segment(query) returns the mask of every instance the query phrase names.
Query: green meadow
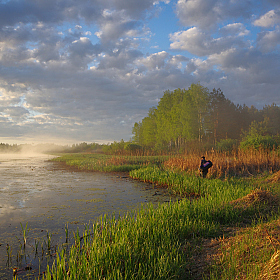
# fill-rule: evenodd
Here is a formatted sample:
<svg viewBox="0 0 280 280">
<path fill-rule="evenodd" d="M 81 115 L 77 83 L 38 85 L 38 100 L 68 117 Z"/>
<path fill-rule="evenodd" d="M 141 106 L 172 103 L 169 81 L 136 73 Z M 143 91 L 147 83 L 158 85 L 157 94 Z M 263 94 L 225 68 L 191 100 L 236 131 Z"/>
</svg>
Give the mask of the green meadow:
<svg viewBox="0 0 280 280">
<path fill-rule="evenodd" d="M 128 172 L 146 166 L 150 165 L 154 165 L 158 166 L 162 165 L 164 161 L 168 159 L 168 156 L 115 156 L 103 154 L 86 154 L 78 153 L 76 154 L 64 154 L 63 156 L 53 159 L 53 161 L 65 163 L 67 166 L 74 167 L 80 170 L 87 171 L 115 172 Z"/>
<path fill-rule="evenodd" d="M 43 277 L 45 279 L 191 279 L 279 279 L 280 263 L 278 253 L 280 249 L 280 242 L 279 238 L 280 226 L 278 203 L 280 173 L 263 173 L 247 176 L 217 178 L 210 176 L 203 180 L 195 170 L 188 172 L 168 168 L 164 163 L 168 160 L 168 156 L 111 156 L 100 154 L 72 154 L 53 159 L 67 165 L 82 170 L 108 172 L 127 172 L 131 178 L 166 188 L 173 194 L 179 195 L 181 199 L 175 202 L 163 203 L 155 207 L 151 205 L 147 208 L 128 213 L 120 218 L 103 216 L 95 223 L 91 225 L 86 225 L 84 231 L 72 233 L 74 240 L 74 245 L 62 244 L 58 250 L 56 261 L 48 268 Z"/>
</svg>

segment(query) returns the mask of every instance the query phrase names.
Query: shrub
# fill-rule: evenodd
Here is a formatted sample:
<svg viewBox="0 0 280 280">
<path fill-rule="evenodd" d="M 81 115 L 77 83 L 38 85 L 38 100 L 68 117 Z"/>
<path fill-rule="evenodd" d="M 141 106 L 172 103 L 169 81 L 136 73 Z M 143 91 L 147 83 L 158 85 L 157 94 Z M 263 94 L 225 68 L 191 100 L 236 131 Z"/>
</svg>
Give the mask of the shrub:
<svg viewBox="0 0 280 280">
<path fill-rule="evenodd" d="M 235 139 L 223 139 L 219 141 L 216 145 L 217 150 L 220 152 L 231 152 L 236 146 L 237 148 L 238 143 L 239 142 Z"/>
<path fill-rule="evenodd" d="M 259 135 L 252 137 L 253 136 L 246 137 L 240 144 L 240 148 L 244 150 L 251 149 L 251 148 L 256 149 L 267 149 L 272 150 L 273 148 L 277 148 L 278 145 L 276 141 L 273 137 L 269 136 L 264 136 Z"/>
<path fill-rule="evenodd" d="M 130 143 L 126 143 L 124 147 L 125 150 L 130 152 L 134 152 L 142 150 L 142 146 L 138 145 L 139 144 Z"/>
</svg>

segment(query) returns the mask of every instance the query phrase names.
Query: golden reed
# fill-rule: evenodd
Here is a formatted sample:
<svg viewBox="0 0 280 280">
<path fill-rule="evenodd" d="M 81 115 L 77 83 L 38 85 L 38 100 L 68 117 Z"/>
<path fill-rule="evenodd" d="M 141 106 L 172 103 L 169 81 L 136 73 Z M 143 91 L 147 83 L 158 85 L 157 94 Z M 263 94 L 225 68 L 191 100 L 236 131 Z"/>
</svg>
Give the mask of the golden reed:
<svg viewBox="0 0 280 280">
<path fill-rule="evenodd" d="M 250 150 L 245 151 L 241 150 L 237 150 L 231 153 L 220 152 L 212 150 L 212 151 L 205 152 L 204 156 L 205 156 L 207 160 L 211 160 L 213 164 L 213 168 L 210 168 L 209 175 L 217 178 L 226 177 L 229 175 L 234 176 L 255 175 L 266 171 L 270 173 L 273 173 L 280 170 L 280 160 L 279 151 L 275 150 L 271 151 L 261 149 L 259 150 L 255 150 Z M 197 171 L 199 167 L 202 154 L 194 153 L 190 153 L 183 156 L 174 156 L 169 158 L 164 164 L 166 168 L 183 171 L 192 172 Z"/>
</svg>

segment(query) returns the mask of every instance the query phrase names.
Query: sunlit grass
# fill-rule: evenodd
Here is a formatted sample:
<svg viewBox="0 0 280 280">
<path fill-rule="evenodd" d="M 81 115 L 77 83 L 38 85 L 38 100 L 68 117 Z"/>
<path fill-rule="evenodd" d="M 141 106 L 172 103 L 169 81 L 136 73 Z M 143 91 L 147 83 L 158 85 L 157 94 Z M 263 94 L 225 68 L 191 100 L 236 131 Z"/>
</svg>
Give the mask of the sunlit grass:
<svg viewBox="0 0 280 280">
<path fill-rule="evenodd" d="M 261 226 L 274 214 L 275 219 L 279 217 L 277 205 L 270 207 L 269 202 L 254 197 L 258 190 L 263 194 L 270 194 L 266 190 L 272 188 L 269 183 L 264 184 L 264 179 L 254 178 L 237 178 L 223 175 L 228 174 L 234 175 L 237 167 L 231 168 L 228 162 L 217 168 L 226 180 L 212 178 L 218 171 L 212 172 L 208 179 L 203 179 L 196 174 L 197 166 L 197 157 L 192 157 L 192 172 L 187 168 L 178 168 L 184 159 L 175 161 L 175 158 L 161 157 L 134 157 L 98 155 L 68 155 L 58 160 L 77 167 L 82 170 L 107 171 L 129 171 L 132 178 L 169 188 L 170 192 L 181 196 L 181 201 L 160 204 L 155 209 L 152 205 L 147 209 L 142 209 L 136 212 L 132 212 L 118 219 L 101 217 L 99 221 L 88 227 L 80 234 L 76 231 L 74 245 L 68 250 L 61 247 L 57 255 L 57 259 L 44 275 L 45 279 L 187 279 L 196 279 L 190 270 L 193 255 L 196 251 L 202 239 L 218 238 L 220 240 L 226 240 L 221 247 L 220 256 L 209 269 L 205 279 L 259 279 L 264 273 L 263 269 L 273 257 L 277 259 L 276 253 L 278 249 L 267 242 L 262 246 L 262 239 L 267 229 Z M 242 158 L 244 170 L 236 175 L 248 173 L 251 167 L 246 167 L 255 159 L 255 164 L 259 165 L 259 170 L 255 167 L 257 173 L 263 171 L 265 163 L 271 173 L 278 165 L 278 160 L 274 155 L 265 157 L 261 154 L 246 159 L 245 154 Z M 223 238 L 223 227 L 237 227 L 245 224 L 249 229 L 236 237 L 237 242 Z M 277 188 L 273 188 L 273 193 L 278 192 Z M 253 197 L 252 201 L 243 200 Z M 218 162 L 218 155 L 213 162 Z M 278 279 L 276 278 L 261 278 L 265 279 Z M 261 234 L 256 234 L 257 229 Z"/>
<path fill-rule="evenodd" d="M 280 275 L 280 261 L 279 257 L 280 247 L 280 241 L 279 237 L 280 227 L 280 222 L 279 217 L 267 223 L 260 223 L 249 228 L 242 230 L 232 237 L 220 241 L 220 247 L 217 252 L 217 256 L 211 267 L 208 279 L 220 279 L 224 280 L 229 279 L 246 279 L 265 280 L 279 279 Z"/>
<path fill-rule="evenodd" d="M 280 151 L 278 150 L 267 151 L 262 149 L 258 150 L 253 149 L 251 150 L 237 150 L 230 153 L 214 151 L 205 152 L 204 156 L 213 162 L 213 167 L 211 168 L 208 176 L 215 178 L 225 178 L 233 176 L 251 176 L 265 172 L 272 173 L 280 169 Z M 170 157 L 168 160 L 164 162 L 164 167 L 170 169 L 184 171 L 190 173 L 196 173 L 199 165 L 199 159 L 203 155 L 195 153 Z"/>
<path fill-rule="evenodd" d="M 201 155 L 193 152 L 185 155 L 165 156 L 116 156 L 101 154 L 65 154 L 61 157 L 54 159 L 54 161 L 64 162 L 70 166 L 74 166 L 82 170 L 113 172 L 127 172 L 147 166 L 151 166 L 155 165 L 163 168 L 167 170 L 180 171 L 186 172 L 190 174 L 198 174 L 198 170 L 200 163 L 200 159 Z M 236 176 L 251 176 L 265 172 L 272 173 L 280 169 L 280 161 L 279 150 L 268 151 L 260 149 L 261 150 L 237 150 L 230 153 L 215 151 L 205 152 L 206 159 L 210 159 L 213 163 L 213 167 L 209 171 L 208 177 L 215 178 L 226 178 Z"/>
<path fill-rule="evenodd" d="M 76 167 L 81 170 L 88 171 L 116 172 L 128 172 L 139 168 L 145 166 L 152 164 L 159 165 L 163 163 L 163 161 L 167 159 L 167 157 L 161 156 L 113 156 L 101 154 L 69 154 L 64 156 L 53 159 L 53 161 L 64 162 L 66 165 Z"/>
<path fill-rule="evenodd" d="M 46 275 L 46 279 L 184 279 L 188 262 L 187 255 L 191 253 L 191 247 L 187 251 L 183 244 L 203 238 L 208 238 L 219 236 L 222 226 L 242 222 L 244 218 L 258 219 L 259 215 L 256 207 L 250 207 L 246 209 L 236 208 L 230 202 L 246 195 L 252 191 L 254 187 L 253 182 L 249 180 L 231 180 L 227 181 L 215 180 L 201 180 L 200 185 L 196 191 L 200 190 L 203 195 L 198 199 L 193 200 L 185 199 L 172 203 L 161 204 L 156 208 L 151 207 L 130 214 L 117 220 L 113 217 L 109 219 L 101 217 L 99 222 L 95 224 L 80 235 L 75 234 L 75 243 L 69 252 L 61 249 L 55 264 Z M 258 208 L 260 214 L 262 208 Z"/>
</svg>

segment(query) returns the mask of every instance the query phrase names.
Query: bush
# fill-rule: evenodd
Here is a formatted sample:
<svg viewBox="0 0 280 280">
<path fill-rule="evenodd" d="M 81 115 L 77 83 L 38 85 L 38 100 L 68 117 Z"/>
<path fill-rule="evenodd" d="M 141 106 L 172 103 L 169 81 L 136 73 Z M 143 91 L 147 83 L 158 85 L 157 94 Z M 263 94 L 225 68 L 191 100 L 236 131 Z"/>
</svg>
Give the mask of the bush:
<svg viewBox="0 0 280 280">
<path fill-rule="evenodd" d="M 139 144 L 130 143 L 126 143 L 124 147 L 125 150 L 130 152 L 134 152 L 142 150 L 142 146 L 138 145 Z"/>
<path fill-rule="evenodd" d="M 277 142 L 273 137 L 269 136 L 265 136 L 257 135 L 259 136 L 250 137 L 246 137 L 240 144 L 240 148 L 244 150 L 253 148 L 254 149 L 267 149 L 271 150 L 278 147 L 278 143 Z"/>
<path fill-rule="evenodd" d="M 238 141 L 235 139 L 223 139 L 221 140 L 216 145 L 216 149 L 220 152 L 231 152 L 234 148 L 238 146 Z"/>
</svg>

